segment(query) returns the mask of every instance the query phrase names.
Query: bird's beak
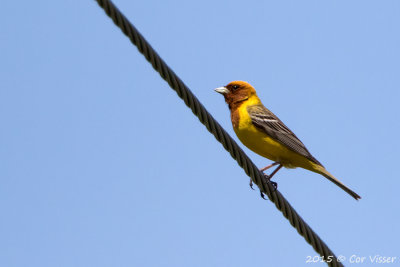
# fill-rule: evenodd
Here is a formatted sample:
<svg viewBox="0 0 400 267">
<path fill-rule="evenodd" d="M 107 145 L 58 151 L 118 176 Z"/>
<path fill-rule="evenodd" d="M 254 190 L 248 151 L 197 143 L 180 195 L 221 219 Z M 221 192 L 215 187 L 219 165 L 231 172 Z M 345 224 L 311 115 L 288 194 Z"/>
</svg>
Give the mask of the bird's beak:
<svg viewBox="0 0 400 267">
<path fill-rule="evenodd" d="M 229 93 L 229 90 L 225 87 L 219 87 L 214 90 L 219 93 L 224 95 L 225 94 Z"/>
</svg>

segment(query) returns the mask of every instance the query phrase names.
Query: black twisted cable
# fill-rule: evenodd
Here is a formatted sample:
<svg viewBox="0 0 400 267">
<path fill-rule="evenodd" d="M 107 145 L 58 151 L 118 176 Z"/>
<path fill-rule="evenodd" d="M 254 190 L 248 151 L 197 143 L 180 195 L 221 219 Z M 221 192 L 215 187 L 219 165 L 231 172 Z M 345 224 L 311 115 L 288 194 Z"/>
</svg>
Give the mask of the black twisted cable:
<svg viewBox="0 0 400 267">
<path fill-rule="evenodd" d="M 152 65 L 153 67 L 178 95 L 206 127 L 231 155 L 244 170 L 245 172 L 260 189 L 264 193 L 268 196 L 268 197 L 289 221 L 290 223 L 298 232 L 314 249 L 318 253 L 324 258 L 329 266 L 343 266 L 337 259 L 334 254 L 320 238 L 299 215 L 283 196 L 277 190 L 275 191 L 272 185 L 265 180 L 263 175 L 254 164 L 237 144 L 204 107 L 190 90 L 168 66 L 139 32 L 118 9 L 110 0 L 96 0 L 106 13 L 139 50 Z"/>
</svg>

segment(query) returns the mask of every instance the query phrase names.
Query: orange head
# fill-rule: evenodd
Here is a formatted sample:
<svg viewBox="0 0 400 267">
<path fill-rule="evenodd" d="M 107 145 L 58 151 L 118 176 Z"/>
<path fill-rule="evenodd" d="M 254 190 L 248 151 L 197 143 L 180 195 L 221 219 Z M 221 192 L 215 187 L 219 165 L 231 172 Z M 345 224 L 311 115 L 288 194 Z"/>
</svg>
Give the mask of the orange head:
<svg viewBox="0 0 400 267">
<path fill-rule="evenodd" d="M 223 87 L 216 88 L 215 91 L 224 95 L 225 100 L 229 107 L 231 109 L 241 105 L 244 101 L 248 100 L 251 96 L 256 96 L 256 92 L 254 88 L 248 83 L 243 81 L 234 81 L 232 82 L 231 82 L 227 85 Z"/>
</svg>

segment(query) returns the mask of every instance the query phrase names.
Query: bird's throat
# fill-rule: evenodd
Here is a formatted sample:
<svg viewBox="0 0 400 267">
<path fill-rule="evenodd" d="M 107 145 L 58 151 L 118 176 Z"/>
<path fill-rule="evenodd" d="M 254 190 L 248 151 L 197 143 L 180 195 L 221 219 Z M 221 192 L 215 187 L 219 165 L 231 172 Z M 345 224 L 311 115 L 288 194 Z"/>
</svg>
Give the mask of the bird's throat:
<svg viewBox="0 0 400 267">
<path fill-rule="evenodd" d="M 247 95 L 246 97 L 238 99 L 235 99 L 229 103 L 228 102 L 229 108 L 231 111 L 235 110 L 239 107 L 240 107 L 243 102 L 249 99 L 249 98 Z"/>
</svg>

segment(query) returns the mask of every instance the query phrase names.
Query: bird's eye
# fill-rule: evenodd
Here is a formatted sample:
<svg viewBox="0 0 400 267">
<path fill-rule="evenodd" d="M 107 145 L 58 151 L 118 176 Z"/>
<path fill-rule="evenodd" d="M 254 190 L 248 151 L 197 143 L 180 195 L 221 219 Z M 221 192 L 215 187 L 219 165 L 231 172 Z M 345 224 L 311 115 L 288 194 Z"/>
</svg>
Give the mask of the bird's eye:
<svg viewBox="0 0 400 267">
<path fill-rule="evenodd" d="M 238 85 L 234 85 L 231 87 L 235 90 L 239 88 L 239 86 Z"/>
</svg>

